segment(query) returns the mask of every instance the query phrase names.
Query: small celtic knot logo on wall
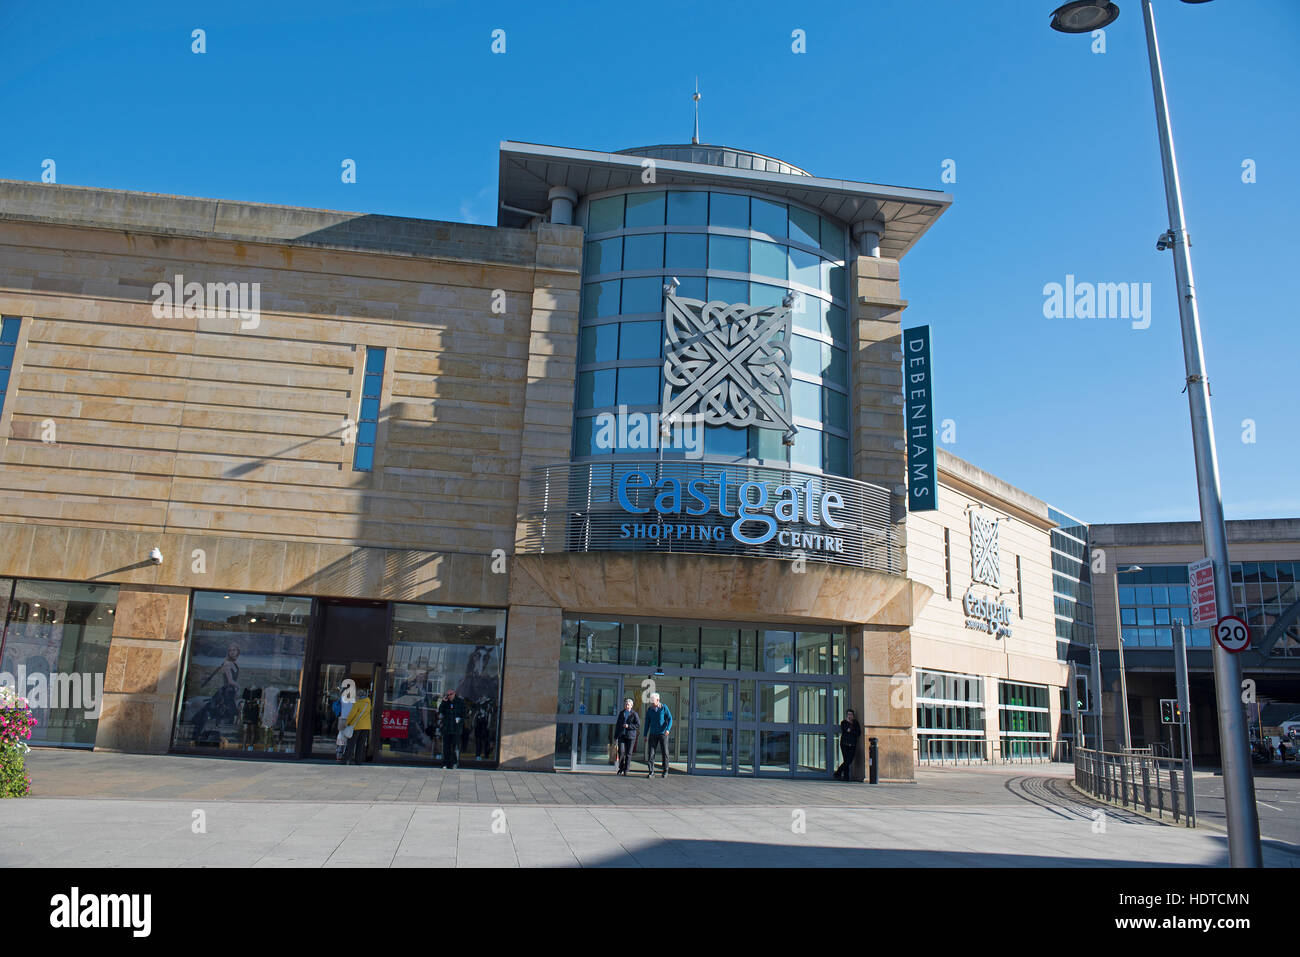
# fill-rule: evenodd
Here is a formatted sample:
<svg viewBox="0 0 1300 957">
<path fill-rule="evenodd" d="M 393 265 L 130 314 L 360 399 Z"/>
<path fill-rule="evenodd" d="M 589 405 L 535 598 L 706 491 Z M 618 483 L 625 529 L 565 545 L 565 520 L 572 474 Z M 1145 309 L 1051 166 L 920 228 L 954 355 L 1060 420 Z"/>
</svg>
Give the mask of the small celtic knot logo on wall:
<svg viewBox="0 0 1300 957">
<path fill-rule="evenodd" d="M 1000 588 L 1000 566 L 998 536 L 998 521 L 985 519 L 973 511 L 970 514 L 972 577 L 974 581 Z"/>
<path fill-rule="evenodd" d="M 707 424 L 743 427 L 753 425 L 790 430 L 790 357 L 791 316 L 789 306 L 761 307 L 667 296 L 665 311 L 666 350 L 662 415 L 670 421 L 682 415 L 699 414 Z"/>
</svg>

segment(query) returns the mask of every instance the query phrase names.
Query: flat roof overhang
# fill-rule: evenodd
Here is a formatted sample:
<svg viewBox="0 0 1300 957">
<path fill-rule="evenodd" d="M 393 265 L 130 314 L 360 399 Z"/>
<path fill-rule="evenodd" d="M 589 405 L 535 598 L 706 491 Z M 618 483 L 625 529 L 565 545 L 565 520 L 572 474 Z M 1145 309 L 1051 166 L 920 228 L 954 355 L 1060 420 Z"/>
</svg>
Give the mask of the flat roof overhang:
<svg viewBox="0 0 1300 957">
<path fill-rule="evenodd" d="M 944 192 L 718 166 L 709 164 L 655 159 L 656 186 L 691 185 L 750 189 L 797 202 L 848 224 L 878 220 L 886 227 L 880 242 L 881 256 L 900 259 L 952 203 L 952 196 Z M 548 192 L 554 187 L 571 187 L 581 197 L 614 189 L 642 186 L 643 156 L 604 152 L 504 141 L 500 145 L 498 226 L 525 228 L 532 217 L 516 210 L 533 210 L 544 216 L 549 208 Z"/>
</svg>

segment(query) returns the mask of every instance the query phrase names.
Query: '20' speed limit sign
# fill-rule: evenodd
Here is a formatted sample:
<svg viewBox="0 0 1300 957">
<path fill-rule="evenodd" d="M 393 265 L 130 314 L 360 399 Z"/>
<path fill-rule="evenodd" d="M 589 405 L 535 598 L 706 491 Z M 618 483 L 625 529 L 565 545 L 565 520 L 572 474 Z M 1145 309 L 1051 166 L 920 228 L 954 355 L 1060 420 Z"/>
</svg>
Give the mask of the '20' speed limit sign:
<svg viewBox="0 0 1300 957">
<path fill-rule="evenodd" d="M 1233 616 L 1226 616 L 1219 619 L 1215 629 L 1215 637 L 1218 642 L 1226 651 L 1234 653 L 1244 651 L 1249 645 L 1249 631 L 1245 622 L 1240 618 Z"/>
</svg>

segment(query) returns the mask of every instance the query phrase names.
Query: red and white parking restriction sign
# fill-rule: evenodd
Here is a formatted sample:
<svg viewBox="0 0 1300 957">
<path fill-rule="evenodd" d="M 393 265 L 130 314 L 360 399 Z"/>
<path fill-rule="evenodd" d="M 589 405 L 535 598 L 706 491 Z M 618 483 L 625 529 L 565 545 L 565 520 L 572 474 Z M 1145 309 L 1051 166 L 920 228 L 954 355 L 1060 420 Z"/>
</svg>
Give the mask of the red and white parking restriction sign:
<svg viewBox="0 0 1300 957">
<path fill-rule="evenodd" d="M 1243 620 L 1235 616 L 1225 616 L 1217 622 L 1214 632 L 1216 640 L 1228 652 L 1237 653 L 1245 650 L 1249 645 L 1249 629 Z"/>
<path fill-rule="evenodd" d="M 1189 571 L 1192 623 L 1194 627 L 1216 626 L 1218 622 L 1217 605 L 1215 594 L 1213 559 L 1205 558 L 1188 566 Z"/>
</svg>

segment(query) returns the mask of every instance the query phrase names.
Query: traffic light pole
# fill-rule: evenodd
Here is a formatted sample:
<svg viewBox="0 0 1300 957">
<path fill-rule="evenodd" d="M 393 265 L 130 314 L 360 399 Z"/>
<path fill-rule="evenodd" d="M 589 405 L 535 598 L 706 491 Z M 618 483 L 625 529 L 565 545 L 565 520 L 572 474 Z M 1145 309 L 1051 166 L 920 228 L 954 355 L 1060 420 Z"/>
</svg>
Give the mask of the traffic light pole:
<svg viewBox="0 0 1300 957">
<path fill-rule="evenodd" d="M 1185 363 L 1205 555 L 1213 561 L 1216 602 L 1221 615 L 1233 609 L 1228 548 L 1210 406 L 1210 400 L 1181 194 L 1151 0 L 1142 0 L 1142 4 L 1170 227 L 1161 239 L 1172 244 Z M 1232 867 L 1262 867 L 1258 814 L 1242 701 L 1241 673 L 1238 659 L 1215 641 L 1213 649 L 1216 683 L 1217 712 L 1223 774 L 1230 863 Z"/>
<path fill-rule="evenodd" d="M 1175 621 L 1173 632 L 1173 646 L 1177 696 L 1182 719 L 1181 738 L 1183 754 L 1183 768 L 1188 818 L 1195 824 L 1196 816 L 1190 724 L 1191 719 L 1184 625 L 1180 619 Z"/>
</svg>

